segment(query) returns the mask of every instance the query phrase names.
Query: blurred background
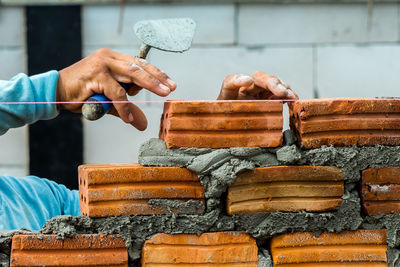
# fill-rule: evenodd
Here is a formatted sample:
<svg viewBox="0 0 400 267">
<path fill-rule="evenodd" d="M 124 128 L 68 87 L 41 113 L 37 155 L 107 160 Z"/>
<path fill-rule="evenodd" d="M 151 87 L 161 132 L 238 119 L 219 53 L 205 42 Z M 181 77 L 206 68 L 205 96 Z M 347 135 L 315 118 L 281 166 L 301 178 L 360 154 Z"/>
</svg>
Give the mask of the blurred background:
<svg viewBox="0 0 400 267">
<path fill-rule="evenodd" d="M 131 28 L 137 20 L 177 17 L 193 17 L 197 23 L 197 30 L 192 48 L 183 54 L 168 53 L 152 50 L 148 58 L 150 62 L 164 70 L 178 83 L 178 89 L 167 99 L 216 99 L 224 76 L 235 73 L 251 74 L 258 69 L 276 75 L 292 86 L 302 98 L 399 96 L 400 68 L 400 5 L 395 1 L 348 0 L 336 1 L 312 0 L 199 1 L 183 0 L 178 1 L 56 0 L 0 0 L 0 79 L 8 79 L 20 72 L 35 74 L 53 69 L 59 70 L 100 48 L 105 47 L 136 56 L 140 45 Z M 147 116 L 150 125 L 146 131 L 140 132 L 116 118 L 109 116 L 95 122 L 84 121 L 78 114 L 63 113 L 55 120 L 37 123 L 31 126 L 12 130 L 0 138 L 0 173 L 21 176 L 29 174 L 51 178 L 72 188 L 77 188 L 77 166 L 81 164 L 96 164 L 137 162 L 138 149 L 143 142 L 158 135 L 159 123 L 163 105 L 159 103 L 139 104 Z M 131 100 L 161 100 L 156 95 L 143 91 Z"/>
</svg>

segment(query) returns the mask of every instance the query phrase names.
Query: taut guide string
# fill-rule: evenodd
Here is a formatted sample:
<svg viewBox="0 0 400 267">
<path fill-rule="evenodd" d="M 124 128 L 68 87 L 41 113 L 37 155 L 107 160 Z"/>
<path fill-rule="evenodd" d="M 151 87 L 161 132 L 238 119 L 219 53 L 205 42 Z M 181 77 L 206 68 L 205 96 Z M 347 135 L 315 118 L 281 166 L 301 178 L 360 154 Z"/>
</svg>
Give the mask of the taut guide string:
<svg viewBox="0 0 400 267">
<path fill-rule="evenodd" d="M 89 104 L 108 103 L 115 104 L 134 103 L 138 104 L 147 103 L 154 103 L 177 102 L 205 102 L 218 101 L 225 102 L 223 101 L 245 102 L 249 101 L 262 102 L 269 101 L 295 102 L 300 100 L 288 99 L 272 99 L 270 100 L 161 100 L 139 101 L 141 100 L 135 101 L 77 101 L 59 101 L 37 102 L 0 102 L 0 104 L 7 105 L 29 105 L 52 104 Z M 324 100 L 346 100 L 350 101 L 365 100 L 384 101 L 389 100 L 393 100 L 400 101 L 400 98 L 328 98 Z M 303 99 L 306 100 L 315 100 L 313 99 Z"/>
</svg>

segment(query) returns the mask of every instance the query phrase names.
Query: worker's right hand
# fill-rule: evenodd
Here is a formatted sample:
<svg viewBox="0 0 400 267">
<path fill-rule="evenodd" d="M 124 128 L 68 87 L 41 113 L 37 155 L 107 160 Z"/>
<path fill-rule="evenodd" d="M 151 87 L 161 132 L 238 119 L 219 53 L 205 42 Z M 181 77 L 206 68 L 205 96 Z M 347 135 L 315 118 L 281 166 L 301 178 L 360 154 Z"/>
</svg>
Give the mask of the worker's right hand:
<svg viewBox="0 0 400 267">
<path fill-rule="evenodd" d="M 132 84 L 128 94 L 132 96 L 137 94 L 142 88 L 146 89 L 160 96 L 166 96 L 177 87 L 176 83 L 169 78 L 168 75 L 146 61 L 135 57 L 118 53 L 104 48 L 97 51 L 78 62 L 60 71 L 57 89 L 57 102 L 81 102 L 85 101 L 91 96 L 95 94 L 103 94 L 109 99 L 113 101 L 128 101 L 126 91 L 122 88 L 118 82 Z M 109 113 L 116 116 L 120 117 L 124 122 L 129 123 L 141 131 L 147 129 L 147 120 L 143 112 L 135 105 L 131 103 L 114 103 L 112 108 Z M 64 103 L 57 106 L 61 109 L 65 109 L 73 112 L 80 113 L 82 104 L 76 103 Z"/>
</svg>

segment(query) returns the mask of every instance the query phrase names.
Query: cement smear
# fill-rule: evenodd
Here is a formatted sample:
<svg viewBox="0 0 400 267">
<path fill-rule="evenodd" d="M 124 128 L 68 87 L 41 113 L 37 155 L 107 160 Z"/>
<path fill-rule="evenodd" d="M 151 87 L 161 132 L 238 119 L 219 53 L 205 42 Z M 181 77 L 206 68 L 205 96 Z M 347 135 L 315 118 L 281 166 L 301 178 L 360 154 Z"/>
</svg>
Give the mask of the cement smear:
<svg viewBox="0 0 400 267">
<path fill-rule="evenodd" d="M 268 250 L 261 248 L 259 248 L 258 257 L 258 267 L 273 267 L 273 265 L 271 257 Z"/>
<path fill-rule="evenodd" d="M 247 232 L 257 239 L 259 245 L 264 243 L 274 235 L 281 233 L 299 231 L 312 231 L 318 234 L 323 231 L 338 232 L 345 230 L 354 230 L 362 228 L 388 228 L 388 242 L 390 249 L 390 260 L 396 265 L 399 260 L 396 248 L 400 246 L 400 215 L 366 216 L 362 213 L 359 194 L 359 183 L 361 170 L 372 167 L 400 166 L 400 147 L 387 147 L 383 146 L 365 147 L 326 147 L 304 151 L 300 150 L 294 145 L 290 132 L 285 134 L 285 142 L 288 146 L 273 149 L 257 148 L 201 149 L 190 148 L 167 149 L 163 141 L 156 139 L 152 139 L 143 144 L 140 150 L 139 163 L 149 166 L 174 166 L 185 167 L 197 173 L 201 183 L 205 188 L 206 201 L 205 206 L 200 207 L 198 202 L 186 204 L 179 201 L 157 200 L 152 200 L 150 204 L 168 207 L 172 209 L 185 204 L 190 214 L 198 208 L 205 210 L 203 214 L 183 215 L 175 214 L 140 216 L 128 216 L 92 219 L 85 216 L 74 217 L 68 216 L 58 216 L 48 221 L 42 229 L 42 233 L 49 234 L 55 234 L 60 238 L 70 237 L 78 233 L 119 234 L 125 240 L 129 251 L 131 267 L 139 259 L 143 242 L 153 235 L 161 232 L 174 234 L 183 233 L 193 233 L 199 235 L 204 232 L 227 231 L 238 230 Z M 234 182 L 238 173 L 258 167 L 278 165 L 316 165 L 335 166 L 343 169 L 345 173 L 345 192 L 342 205 L 337 210 L 328 212 L 300 212 L 296 213 L 282 212 L 247 214 L 227 216 L 225 210 L 225 193 L 228 186 Z M 265 246 L 260 246 L 260 266 L 272 266 L 268 251 L 264 251 Z"/>
</svg>

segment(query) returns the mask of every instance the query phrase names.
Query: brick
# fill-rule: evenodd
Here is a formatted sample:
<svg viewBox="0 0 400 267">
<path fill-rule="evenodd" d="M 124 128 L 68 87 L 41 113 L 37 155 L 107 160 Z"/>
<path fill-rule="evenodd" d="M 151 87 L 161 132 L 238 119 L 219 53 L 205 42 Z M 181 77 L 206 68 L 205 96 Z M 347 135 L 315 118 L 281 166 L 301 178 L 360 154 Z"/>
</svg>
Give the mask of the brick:
<svg viewBox="0 0 400 267">
<path fill-rule="evenodd" d="M 290 121 L 291 127 L 297 134 L 301 147 L 308 149 L 321 147 L 322 145 L 347 146 L 355 145 L 360 146 L 387 145 L 400 145 L 400 99 L 314 99 L 312 100 L 301 100 L 290 103 Z"/>
<path fill-rule="evenodd" d="M 325 232 L 318 236 L 310 232 L 285 234 L 273 237 L 271 241 L 271 252 L 273 260 L 275 266 L 285 267 L 294 265 L 299 266 L 322 266 L 326 267 L 331 266 L 387 266 L 387 260 L 386 253 L 387 249 L 386 238 L 386 230 L 358 230 L 356 231 L 346 231 L 338 233 L 331 233 Z"/>
<path fill-rule="evenodd" d="M 165 141 L 168 148 L 186 147 L 213 148 L 240 147 L 276 147 L 281 145 L 282 141 L 282 127 L 283 123 L 282 112 L 283 107 L 282 102 L 278 101 L 167 101 L 164 105 L 164 113 L 162 117 L 159 137 Z"/>
<path fill-rule="evenodd" d="M 400 167 L 389 167 L 380 169 L 370 168 L 362 171 L 362 186 L 361 193 L 364 211 L 369 215 L 383 214 L 396 213 L 400 213 Z"/>
<path fill-rule="evenodd" d="M 116 236 L 105 235 L 80 234 L 72 238 L 68 238 L 64 240 L 57 239 L 56 235 L 15 235 L 12 240 L 11 259 L 10 261 L 11 267 L 26 266 L 121 266 L 119 267 L 128 266 L 128 252 L 123 239 Z"/>
<path fill-rule="evenodd" d="M 183 234 L 173 235 L 160 233 L 145 242 L 142 251 L 142 267 L 155 266 L 182 266 L 182 267 L 211 265 L 212 266 L 257 266 L 257 256 L 258 250 L 255 239 L 243 232 L 217 232 L 215 233 L 204 233 L 199 236 L 192 234 Z"/>
<path fill-rule="evenodd" d="M 235 182 L 228 187 L 227 206 L 227 213 L 231 215 L 239 213 L 271 212 L 276 211 L 296 212 L 301 210 L 312 211 L 325 211 L 335 209 L 341 205 L 344 192 L 344 175 L 342 171 L 336 167 L 320 166 L 275 166 L 271 167 L 263 167 L 239 174 Z"/>
<path fill-rule="evenodd" d="M 188 200 L 195 200 L 204 202 L 204 190 L 196 174 L 184 168 L 174 167 L 144 167 L 138 164 L 110 164 L 108 165 L 83 165 L 79 167 L 79 184 L 81 213 L 93 217 L 103 217 L 129 215 L 133 215 L 164 214 L 172 212 L 177 213 L 183 213 L 178 209 L 174 209 L 170 210 L 164 207 L 152 206 L 148 203 L 150 199 L 166 199 L 187 201 Z"/>
</svg>

